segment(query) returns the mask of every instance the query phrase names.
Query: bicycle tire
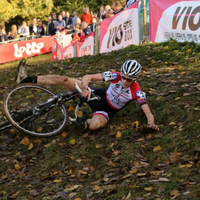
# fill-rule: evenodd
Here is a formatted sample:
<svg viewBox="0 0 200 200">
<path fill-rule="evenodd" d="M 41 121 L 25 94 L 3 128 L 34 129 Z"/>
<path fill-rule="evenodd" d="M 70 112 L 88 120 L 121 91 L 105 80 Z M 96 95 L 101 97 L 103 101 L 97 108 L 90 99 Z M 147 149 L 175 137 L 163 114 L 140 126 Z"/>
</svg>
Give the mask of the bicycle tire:
<svg viewBox="0 0 200 200">
<path fill-rule="evenodd" d="M 54 106 L 50 111 L 40 114 L 36 119 L 33 116 L 34 109 L 36 105 L 41 105 L 49 99 L 56 95 L 54 93 L 45 88 L 39 86 L 25 85 L 26 86 L 21 86 L 14 89 L 8 94 L 4 100 L 4 111 L 7 118 L 10 122 L 17 130 L 21 131 L 26 134 L 34 136 L 45 137 L 49 137 L 60 133 L 66 128 L 68 116 L 67 111 L 64 105 L 59 103 Z"/>
</svg>

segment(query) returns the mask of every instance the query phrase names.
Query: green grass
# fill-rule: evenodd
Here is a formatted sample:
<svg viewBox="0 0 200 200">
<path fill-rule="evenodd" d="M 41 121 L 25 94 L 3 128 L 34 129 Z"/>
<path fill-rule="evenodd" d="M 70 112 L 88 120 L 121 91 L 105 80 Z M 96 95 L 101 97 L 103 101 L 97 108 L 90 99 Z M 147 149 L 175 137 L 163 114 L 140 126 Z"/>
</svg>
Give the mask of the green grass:
<svg viewBox="0 0 200 200">
<path fill-rule="evenodd" d="M 195 151 L 200 145 L 200 113 L 199 109 L 200 91 L 199 87 L 200 67 L 200 46 L 193 43 L 178 43 L 173 40 L 165 43 L 136 46 L 131 46 L 121 50 L 106 54 L 99 54 L 93 57 L 88 56 L 61 61 L 52 62 L 50 54 L 35 57 L 27 59 L 29 76 L 33 76 L 37 74 L 53 74 L 66 75 L 79 78 L 88 73 L 99 73 L 109 70 L 120 70 L 121 64 L 127 59 L 136 59 L 143 65 L 143 71 L 138 81 L 143 91 L 147 93 L 148 103 L 161 130 L 159 133 L 147 132 L 141 128 L 146 122 L 146 118 L 139 105 L 133 102 L 115 115 L 106 127 L 96 132 L 87 132 L 82 126 L 72 125 L 66 129 L 68 137 L 57 136 L 45 139 L 29 137 L 30 142 L 33 143 L 33 149 L 28 150 L 28 146 L 23 146 L 20 142 L 25 135 L 21 133 L 13 134 L 8 130 L 1 133 L 0 138 L 2 151 L 0 157 L 2 163 L 0 169 L 0 199 L 10 199 L 17 191 L 16 199 L 40 199 L 47 198 L 70 199 L 71 193 L 77 193 L 71 199 L 79 198 L 84 199 L 91 195 L 90 199 L 101 200 L 120 200 L 126 198 L 130 194 L 130 199 L 135 199 L 141 197 L 145 199 L 169 199 L 174 197 L 174 190 L 178 191 L 177 199 L 198 199 L 200 195 L 200 180 L 199 175 L 200 161 L 194 159 Z M 0 65 L 0 105 L 2 105 L 3 97 L 9 89 L 17 86 L 14 79 L 19 60 L 14 62 Z M 46 87 L 55 93 L 66 90 L 62 87 Z M 96 87 L 107 87 L 109 83 L 91 83 Z M 5 121 L 2 107 L 0 107 L 0 122 Z M 139 120 L 139 131 L 137 132 L 132 124 Z M 67 192 L 63 190 L 67 187 L 71 187 L 79 185 L 81 186 Z M 76 146 L 68 144 L 71 139 L 76 139 Z M 19 163 L 21 167 L 20 171 L 14 168 L 15 163 Z M 115 138 L 118 131 L 122 134 L 122 138 Z M 137 173 L 129 174 L 132 169 L 137 169 Z M 158 146 L 162 148 L 158 151 L 152 151 Z M 167 178 L 168 182 L 158 180 L 163 178 Z M 159 175 L 152 175 L 157 171 Z M 93 189 L 98 185 L 99 189 Z M 90 115 L 86 110 L 86 115 Z"/>
</svg>

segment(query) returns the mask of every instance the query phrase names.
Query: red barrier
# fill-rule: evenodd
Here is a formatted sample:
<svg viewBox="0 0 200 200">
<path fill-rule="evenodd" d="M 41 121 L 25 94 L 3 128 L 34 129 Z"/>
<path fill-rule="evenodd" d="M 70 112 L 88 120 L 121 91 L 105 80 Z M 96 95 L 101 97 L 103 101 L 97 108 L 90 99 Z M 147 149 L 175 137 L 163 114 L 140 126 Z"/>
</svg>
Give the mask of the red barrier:
<svg viewBox="0 0 200 200">
<path fill-rule="evenodd" d="M 4 44 L 0 45 L 0 63 L 3 63 L 21 59 L 25 57 L 32 57 L 32 56 L 44 54 L 52 51 L 52 46 L 53 40 L 55 36 L 51 36 L 51 37 L 42 38 L 31 40 L 16 42 Z"/>
</svg>

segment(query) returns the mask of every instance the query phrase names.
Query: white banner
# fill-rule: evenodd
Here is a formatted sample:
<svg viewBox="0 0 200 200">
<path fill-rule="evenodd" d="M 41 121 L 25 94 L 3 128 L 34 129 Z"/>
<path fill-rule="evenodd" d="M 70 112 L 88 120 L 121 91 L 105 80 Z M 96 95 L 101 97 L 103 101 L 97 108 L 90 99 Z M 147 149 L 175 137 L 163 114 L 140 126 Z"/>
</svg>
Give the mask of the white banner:
<svg viewBox="0 0 200 200">
<path fill-rule="evenodd" d="M 101 22 L 100 24 L 101 28 L 100 33 L 100 53 L 110 52 L 111 51 L 120 49 L 132 44 L 134 44 L 138 45 L 139 43 L 139 32 L 138 5 L 138 1 L 131 6 L 118 14 Z"/>
<path fill-rule="evenodd" d="M 200 0 L 170 0 L 166 1 L 162 0 L 150 0 L 150 28 L 151 32 L 150 33 L 150 37 L 151 41 L 162 42 L 170 39 L 171 38 L 176 40 L 180 42 L 188 41 L 189 42 L 193 41 L 200 44 Z"/>
<path fill-rule="evenodd" d="M 74 45 L 72 44 L 68 46 L 63 49 L 63 58 L 66 59 L 73 58 L 74 56 Z"/>
<path fill-rule="evenodd" d="M 67 47 L 67 46 L 71 44 L 72 39 L 71 34 L 65 35 L 65 32 L 61 32 L 63 33 L 60 33 L 58 40 L 58 41 L 61 46 L 61 48 Z"/>
<path fill-rule="evenodd" d="M 77 41 L 77 57 L 81 57 L 87 55 L 94 55 L 94 32 L 92 33 L 86 37 L 81 40 Z"/>
</svg>

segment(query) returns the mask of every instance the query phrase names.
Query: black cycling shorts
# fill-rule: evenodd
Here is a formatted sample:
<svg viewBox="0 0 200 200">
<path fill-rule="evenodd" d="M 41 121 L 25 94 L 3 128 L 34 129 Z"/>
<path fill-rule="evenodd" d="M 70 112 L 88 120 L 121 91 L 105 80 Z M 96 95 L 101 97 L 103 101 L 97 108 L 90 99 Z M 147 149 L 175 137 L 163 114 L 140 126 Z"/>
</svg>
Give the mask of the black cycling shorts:
<svg viewBox="0 0 200 200">
<path fill-rule="evenodd" d="M 93 116 L 96 115 L 102 115 L 107 118 L 108 121 L 109 119 L 109 118 L 113 116 L 118 110 L 114 110 L 108 103 L 106 99 L 106 90 L 108 89 L 92 89 L 93 93 L 101 97 L 101 100 L 95 100 L 87 102 L 90 107 L 91 108 L 93 112 Z"/>
</svg>

